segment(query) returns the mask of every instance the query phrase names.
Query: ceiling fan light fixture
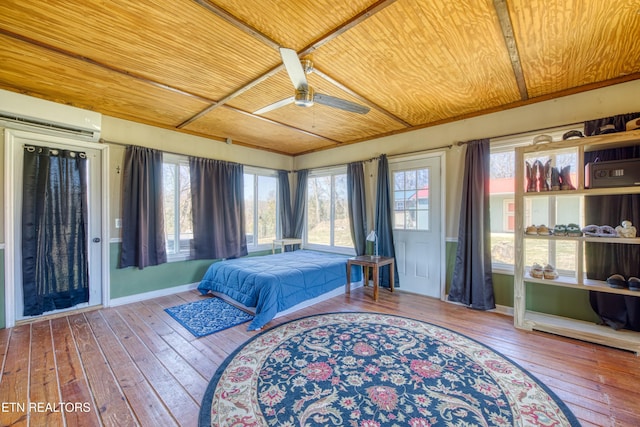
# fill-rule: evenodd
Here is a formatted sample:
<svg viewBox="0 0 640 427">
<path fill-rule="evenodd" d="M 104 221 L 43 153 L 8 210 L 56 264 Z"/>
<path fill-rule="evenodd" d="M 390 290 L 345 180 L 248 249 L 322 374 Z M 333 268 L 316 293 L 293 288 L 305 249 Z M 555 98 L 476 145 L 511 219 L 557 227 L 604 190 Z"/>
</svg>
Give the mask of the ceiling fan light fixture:
<svg viewBox="0 0 640 427">
<path fill-rule="evenodd" d="M 314 102 L 314 93 L 313 88 L 309 87 L 305 90 L 297 90 L 295 95 L 294 102 L 296 106 L 309 107 L 313 106 Z"/>
<path fill-rule="evenodd" d="M 307 59 L 303 59 L 299 61 L 301 64 L 305 74 L 309 74 L 313 72 L 314 70 L 313 63 L 311 60 Z"/>
</svg>

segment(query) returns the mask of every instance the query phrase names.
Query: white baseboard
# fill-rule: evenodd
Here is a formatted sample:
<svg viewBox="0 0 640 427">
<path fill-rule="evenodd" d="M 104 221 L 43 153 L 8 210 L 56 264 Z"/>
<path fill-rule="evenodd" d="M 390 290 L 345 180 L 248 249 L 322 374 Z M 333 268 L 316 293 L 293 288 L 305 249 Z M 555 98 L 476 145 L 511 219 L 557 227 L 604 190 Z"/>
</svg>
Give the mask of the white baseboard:
<svg viewBox="0 0 640 427">
<path fill-rule="evenodd" d="M 154 298 L 161 297 L 192 290 L 197 288 L 199 282 L 188 284 L 148 292 L 112 299 L 108 302 L 110 307 L 117 306 L 146 300 Z"/>
</svg>

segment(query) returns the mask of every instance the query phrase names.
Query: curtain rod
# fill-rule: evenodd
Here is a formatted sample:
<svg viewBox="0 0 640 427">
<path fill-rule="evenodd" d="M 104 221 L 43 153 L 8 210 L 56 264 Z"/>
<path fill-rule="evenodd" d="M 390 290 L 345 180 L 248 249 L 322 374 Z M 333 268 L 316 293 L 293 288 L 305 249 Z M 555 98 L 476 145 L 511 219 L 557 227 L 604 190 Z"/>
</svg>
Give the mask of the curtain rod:
<svg viewBox="0 0 640 427">
<path fill-rule="evenodd" d="M 405 152 L 389 156 L 390 159 L 414 154 L 425 153 L 458 147 L 468 144 L 473 140 L 467 141 L 456 141 L 450 144 L 429 148 Z M 564 127 L 569 127 L 577 125 L 584 125 L 584 122 L 577 122 L 563 125 L 541 128 L 523 132 L 518 132 L 490 137 L 488 139 L 490 140 L 510 137 L 553 130 Z M 319 169 L 324 168 L 329 168 L 348 165 L 351 161 L 347 163 L 341 163 L 321 166 Z M 369 162 L 378 159 L 380 156 L 375 157 L 363 160 L 356 160 L 355 162 Z"/>
<path fill-rule="evenodd" d="M 121 146 L 125 147 L 132 146 L 136 146 L 136 144 L 125 143 L 107 140 L 100 138 L 99 142 L 105 144 L 109 144 Z M 240 164 L 244 166 L 252 167 L 262 169 L 279 170 L 281 169 L 275 169 L 267 167 L 244 163 L 230 161 L 231 163 L 235 163 Z M 194 157 L 198 157 L 193 155 L 182 153 L 170 151 L 162 150 L 158 150 L 164 153 L 179 156 Z M 138 145 L 139 147 L 155 149 L 151 147 L 146 147 Z M 295 172 L 293 171 L 287 171 L 290 172 Z"/>
<path fill-rule="evenodd" d="M 425 153 L 458 147 L 465 145 L 473 140 L 468 141 L 456 141 L 450 144 L 402 153 L 390 156 L 388 158 L 394 158 L 414 154 Z M 578 125 L 584 125 L 584 122 L 577 122 L 563 125 L 541 128 L 536 129 L 524 132 L 517 132 L 490 137 L 487 139 L 498 139 L 540 132 Z M 135 144 L 129 144 L 107 140 L 100 138 L 100 143 L 112 144 L 126 147 Z M 341 166 L 345 166 L 352 162 L 321 166 L 317 169 Z M 182 156 L 190 156 L 190 155 L 182 153 L 160 150 L 165 153 Z M 266 169 L 271 169 L 264 166 L 260 166 L 242 163 L 243 165 L 251 167 Z M 370 162 L 378 159 L 381 155 L 360 161 L 363 162 Z M 297 172 L 295 169 L 288 172 Z"/>
</svg>

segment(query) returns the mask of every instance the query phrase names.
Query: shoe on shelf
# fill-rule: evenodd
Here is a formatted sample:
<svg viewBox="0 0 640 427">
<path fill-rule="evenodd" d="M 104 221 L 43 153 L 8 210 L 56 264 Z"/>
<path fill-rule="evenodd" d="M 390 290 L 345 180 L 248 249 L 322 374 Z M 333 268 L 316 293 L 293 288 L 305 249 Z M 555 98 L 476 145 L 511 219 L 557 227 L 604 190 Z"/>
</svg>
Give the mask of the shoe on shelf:
<svg viewBox="0 0 640 427">
<path fill-rule="evenodd" d="M 556 224 L 554 228 L 553 229 L 553 235 L 558 236 L 566 236 L 567 234 L 567 228 L 565 225 L 561 224 Z"/>
<path fill-rule="evenodd" d="M 540 235 L 551 235 L 551 232 L 547 226 L 543 224 L 537 227 L 537 234 Z"/>
<path fill-rule="evenodd" d="M 566 234 L 567 236 L 576 237 L 581 237 L 583 234 L 580 228 L 577 224 L 573 223 L 571 223 L 567 225 L 566 230 Z"/>
<path fill-rule="evenodd" d="M 526 227 L 525 234 L 530 235 L 538 235 L 537 228 L 535 225 L 529 225 L 531 226 Z"/>
<path fill-rule="evenodd" d="M 551 171 L 551 190 L 554 191 L 559 191 L 561 186 L 560 181 L 560 177 L 558 168 L 552 166 Z"/>
<path fill-rule="evenodd" d="M 618 274 L 613 274 L 615 275 L 610 276 L 606 281 L 609 286 L 609 287 L 617 289 L 624 289 L 628 287 L 628 285 L 626 281 L 622 275 Z"/>
<path fill-rule="evenodd" d="M 543 275 L 544 279 L 553 280 L 553 279 L 557 279 L 559 275 L 558 274 L 556 270 L 552 265 L 548 264 L 544 267 L 543 271 Z"/>
<path fill-rule="evenodd" d="M 526 191 L 529 192 L 536 192 L 537 177 L 535 176 L 534 175 L 534 171 L 532 165 L 527 161 L 525 161 L 525 171 L 527 184 L 526 187 Z"/>
<path fill-rule="evenodd" d="M 640 291 L 640 279 L 636 277 L 630 277 L 627 282 L 629 289 L 629 290 L 636 291 Z"/>
<path fill-rule="evenodd" d="M 575 188 L 572 184 L 571 182 L 571 178 L 570 173 L 571 168 L 568 164 L 568 166 L 562 167 L 559 172 L 560 178 L 560 184 L 561 182 L 560 189 L 563 190 L 575 190 Z"/>
<path fill-rule="evenodd" d="M 540 264 L 536 263 L 534 263 L 531 267 L 529 272 L 530 276 L 534 278 L 541 279 L 544 277 L 544 272 L 543 268 Z"/>
</svg>

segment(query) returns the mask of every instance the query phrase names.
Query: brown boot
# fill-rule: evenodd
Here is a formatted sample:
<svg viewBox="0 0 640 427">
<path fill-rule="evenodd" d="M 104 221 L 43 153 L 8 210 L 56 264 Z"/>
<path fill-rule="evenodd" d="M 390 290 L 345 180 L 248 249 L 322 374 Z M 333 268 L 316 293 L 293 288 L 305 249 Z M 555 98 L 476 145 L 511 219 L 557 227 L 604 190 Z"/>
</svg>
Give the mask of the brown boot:
<svg viewBox="0 0 640 427">
<path fill-rule="evenodd" d="M 570 175 L 570 171 L 571 167 L 568 165 L 561 169 L 560 174 L 561 190 L 575 190 L 575 187 L 572 185 Z"/>
<path fill-rule="evenodd" d="M 544 167 L 541 171 L 540 182 L 540 191 L 550 191 L 552 187 L 551 182 L 551 175 L 552 171 L 551 164 L 551 160 L 546 161 Z"/>
<path fill-rule="evenodd" d="M 532 170 L 532 175 L 535 180 L 535 191 L 543 191 L 544 183 L 544 169 L 543 165 L 540 160 L 536 160 L 533 165 Z"/>
<path fill-rule="evenodd" d="M 526 187 L 526 191 L 529 192 L 535 192 L 536 190 L 537 177 L 533 174 L 533 170 L 531 164 L 527 161 L 525 161 L 525 171 Z"/>
</svg>

